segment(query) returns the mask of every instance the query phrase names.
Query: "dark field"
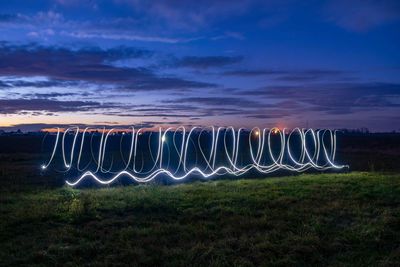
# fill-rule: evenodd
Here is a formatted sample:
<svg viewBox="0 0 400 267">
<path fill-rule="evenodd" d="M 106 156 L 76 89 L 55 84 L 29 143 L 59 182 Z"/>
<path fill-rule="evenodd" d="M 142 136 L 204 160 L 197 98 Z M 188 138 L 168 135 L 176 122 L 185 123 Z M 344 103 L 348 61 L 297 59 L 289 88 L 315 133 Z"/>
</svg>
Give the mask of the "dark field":
<svg viewBox="0 0 400 267">
<path fill-rule="evenodd" d="M 400 266 L 400 208 L 399 139 L 397 135 L 373 137 L 347 136 L 338 140 L 338 163 L 349 163 L 353 172 L 340 174 L 308 174 L 286 177 L 258 179 L 217 180 L 165 186 L 156 184 L 135 186 L 118 186 L 99 189 L 73 189 L 63 186 L 64 175 L 52 173 L 41 174 L 38 168 L 43 160 L 42 155 L 33 153 L 35 147 L 21 137 L 13 137 L 7 140 L 0 137 L 1 150 L 0 161 L 0 266 L 32 265 L 65 266 L 89 265 L 94 266 L 142 265 L 153 266 L 197 266 L 257 266 L 261 265 L 282 266 Z M 18 144 L 19 152 L 7 151 L 12 144 Z"/>
</svg>

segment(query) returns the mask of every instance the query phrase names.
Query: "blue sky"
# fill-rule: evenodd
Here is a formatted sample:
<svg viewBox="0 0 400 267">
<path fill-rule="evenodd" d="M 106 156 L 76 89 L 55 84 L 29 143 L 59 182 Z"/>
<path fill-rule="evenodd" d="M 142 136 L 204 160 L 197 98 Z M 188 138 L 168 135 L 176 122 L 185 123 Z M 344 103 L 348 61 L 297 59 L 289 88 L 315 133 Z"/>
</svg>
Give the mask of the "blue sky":
<svg viewBox="0 0 400 267">
<path fill-rule="evenodd" d="M 74 124 L 151 127 L 184 125 L 188 126 L 207 125 L 246 127 L 262 127 L 369 128 L 374 131 L 400 130 L 400 1 L 257 1 L 253 0 L 233 1 L 149 1 L 127 0 L 103 1 L 40 1 L 0 1 L 0 127 L 7 129 L 19 128 L 29 130 Z"/>
</svg>

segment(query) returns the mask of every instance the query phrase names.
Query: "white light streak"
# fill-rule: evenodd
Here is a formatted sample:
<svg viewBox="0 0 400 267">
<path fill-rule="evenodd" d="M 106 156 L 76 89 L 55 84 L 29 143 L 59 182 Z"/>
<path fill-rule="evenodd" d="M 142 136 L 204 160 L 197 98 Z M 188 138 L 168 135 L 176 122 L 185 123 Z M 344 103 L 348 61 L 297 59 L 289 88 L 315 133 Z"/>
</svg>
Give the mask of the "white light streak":
<svg viewBox="0 0 400 267">
<path fill-rule="evenodd" d="M 336 131 L 305 129 L 296 128 L 290 131 L 278 128 L 266 129 L 254 128 L 247 132 L 242 128 L 236 130 L 232 127 L 210 127 L 210 131 L 196 127 L 191 128 L 189 132 L 181 126 L 175 129 L 169 128 L 163 132 L 160 127 L 158 134 L 157 152 L 154 156 L 151 147 L 151 135 L 158 133 L 149 132 L 148 142 L 149 158 L 152 162 L 150 170 L 143 170 L 143 151 L 138 149 L 143 133 L 142 129 L 135 130 L 132 126 L 130 135 L 124 132 L 121 134 L 120 151 L 124 167 L 119 170 L 113 170 L 113 157 L 109 169 L 104 166 L 106 154 L 108 153 L 107 146 L 110 136 L 116 133 L 115 129 L 103 130 L 99 141 L 97 157 L 93 154 L 92 141 L 84 136 L 90 133 L 86 127 L 82 132 L 78 127 L 68 128 L 62 134 L 58 128 L 56 138 L 49 161 L 40 167 L 43 171 L 53 162 L 57 151 L 60 150 L 64 166 L 68 172 L 73 169 L 82 173 L 77 179 L 65 181 L 68 185 L 75 186 L 84 180 L 90 178 L 102 185 L 110 184 L 122 176 L 128 177 L 134 181 L 141 183 L 149 182 L 161 175 L 165 175 L 174 180 L 183 180 L 191 175 L 199 175 L 205 179 L 224 174 L 239 176 L 253 170 L 266 174 L 281 170 L 296 172 L 303 172 L 310 169 L 321 171 L 333 169 L 340 170 L 349 166 L 334 164 L 336 152 Z M 88 166 L 81 168 L 81 159 L 85 142 L 90 143 L 90 150 L 96 166 L 90 170 Z M 124 148 L 122 144 L 123 138 L 128 138 L 130 142 L 128 147 L 129 155 L 127 161 L 123 155 Z M 209 153 L 205 151 L 201 141 L 202 136 L 211 137 Z M 73 135 L 69 151 L 69 159 L 67 159 L 67 135 Z M 238 159 L 248 154 L 250 162 L 245 164 L 239 164 Z M 172 152 L 176 154 L 178 161 L 173 168 L 170 163 Z M 297 146 L 300 152 L 298 156 L 294 155 L 292 146 Z M 228 164 L 217 166 L 223 157 Z M 142 158 L 142 164 L 136 164 L 140 154 Z M 111 174 L 111 178 L 100 178 L 106 174 Z M 190 153 L 190 147 L 195 148 L 196 152 Z M 193 155 L 197 158 L 193 161 L 188 158 Z M 248 135 L 247 143 L 243 138 Z M 190 163 L 195 165 L 189 169 Z M 297 144 L 292 140 L 298 139 Z M 265 162 L 268 157 L 269 163 Z M 203 164 L 197 162 L 202 160 Z M 248 148 L 243 148 L 244 144 Z"/>
</svg>

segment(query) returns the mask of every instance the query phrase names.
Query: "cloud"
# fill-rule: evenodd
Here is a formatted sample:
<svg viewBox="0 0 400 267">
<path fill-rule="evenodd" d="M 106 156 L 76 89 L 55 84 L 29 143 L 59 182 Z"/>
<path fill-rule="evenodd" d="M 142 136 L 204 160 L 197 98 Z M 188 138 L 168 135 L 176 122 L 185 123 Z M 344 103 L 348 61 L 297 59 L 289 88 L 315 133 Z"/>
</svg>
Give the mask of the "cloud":
<svg viewBox="0 0 400 267">
<path fill-rule="evenodd" d="M 232 16 L 244 15 L 249 9 L 255 6 L 257 1 L 246 0 L 240 1 L 230 1 L 226 0 L 214 1 L 209 0 L 205 1 L 186 1 L 184 2 L 176 0 L 166 2 L 161 0 L 148 2 L 133 0 L 123 0 L 118 3 L 127 3 L 132 9 L 141 14 L 143 19 L 150 17 L 155 21 L 164 25 L 169 28 L 189 30 L 197 30 L 208 26 L 222 19 Z"/>
<path fill-rule="evenodd" d="M 326 79 L 335 79 L 340 78 L 340 80 L 352 78 L 348 75 L 352 73 L 348 71 L 325 69 L 310 69 L 300 70 L 292 69 L 294 70 L 278 69 L 240 69 L 238 70 L 232 70 L 226 71 L 222 73 L 223 75 L 241 77 L 252 77 L 265 76 L 270 77 L 278 81 L 297 82 L 312 81 L 316 81 Z"/>
<path fill-rule="evenodd" d="M 67 32 L 63 31 L 62 34 L 71 37 L 82 39 L 103 39 L 129 41 L 157 42 L 173 44 L 185 42 L 189 42 L 198 39 L 196 38 L 174 38 L 168 37 L 152 36 L 148 36 L 131 33 L 109 33 L 87 32 L 82 31 L 78 32 Z"/>
<path fill-rule="evenodd" d="M 36 99 L 36 98 L 41 99 L 50 99 L 63 97 L 80 96 L 87 96 L 90 94 L 86 93 L 62 93 L 54 92 L 51 92 L 47 93 L 37 93 L 23 94 L 22 96 L 23 98 Z"/>
<path fill-rule="evenodd" d="M 186 67 L 200 69 L 204 69 L 214 67 L 223 67 L 229 65 L 235 64 L 241 62 L 244 58 L 239 56 L 235 57 L 219 56 L 208 56 L 204 57 L 194 56 L 188 56 L 180 59 L 176 61 L 174 65 L 177 67 Z"/>
<path fill-rule="evenodd" d="M 35 14 L 31 15 L 24 14 L 18 13 L 6 13 L 0 14 L 0 24 L 17 25 L 23 25 L 28 26 L 32 29 L 32 26 L 44 25 L 44 26 L 48 27 L 56 25 L 60 25 L 66 22 L 62 14 L 50 10 L 45 12 L 40 11 Z"/>
<path fill-rule="evenodd" d="M 9 77 L 5 78 L 4 77 L 0 77 L 0 89 L 10 88 L 31 87 L 37 88 L 58 87 L 68 87 L 80 85 L 78 81 L 67 81 L 52 79 L 54 80 L 39 80 L 31 79 L 33 80 L 21 79 L 14 79 L 16 78 L 10 79 Z"/>
<path fill-rule="evenodd" d="M 85 123 L 73 123 L 69 124 L 63 123 L 27 123 L 15 124 L 8 126 L 0 126 L 0 130 L 9 131 L 15 131 L 20 130 L 24 132 L 34 131 L 38 131 L 42 130 L 47 131 L 51 129 L 54 130 L 58 128 L 63 129 L 74 127 L 78 127 L 81 129 L 88 128 L 92 130 L 96 129 L 100 131 L 103 129 L 121 129 L 125 130 L 130 131 L 132 126 L 136 129 L 144 128 L 148 129 L 155 128 L 162 125 L 165 126 L 178 126 L 184 124 L 180 121 L 169 121 L 165 122 L 161 121 L 148 121 L 144 120 L 130 124 L 122 124 L 117 122 L 101 121 L 93 123 L 83 124 Z"/>
<path fill-rule="evenodd" d="M 132 41 L 164 43 L 168 44 L 185 43 L 201 39 L 203 37 L 169 37 L 164 34 L 156 35 L 158 34 L 148 35 L 155 30 L 149 31 L 151 27 L 155 28 L 157 26 L 150 23 L 154 18 L 150 19 L 148 13 L 143 12 L 134 16 L 121 16 L 117 13 L 114 14 L 105 7 L 101 12 L 107 13 L 107 16 L 93 19 L 90 15 L 85 19 L 77 19 L 72 16 L 65 17 L 62 13 L 55 12 L 51 10 L 46 12 L 40 11 L 33 14 L 9 13 L 4 13 L 0 14 L 0 23 L 17 29 L 22 29 L 28 32 L 26 36 L 40 40 L 50 36 L 70 37 L 77 39 L 100 39 L 122 41 Z M 68 10 L 63 10 L 68 14 Z M 81 5 L 80 12 L 83 6 Z M 165 33 L 165 30 L 161 32 Z"/>
<path fill-rule="evenodd" d="M 42 1 L 29 7 L 29 14 L 3 14 L 4 20 L 22 24 L 39 26 L 47 25 L 58 26 L 67 32 L 72 32 L 77 29 L 86 34 L 99 34 L 101 38 L 110 38 L 108 34 L 101 36 L 107 29 L 113 29 L 113 33 L 129 39 L 129 35 L 144 36 L 143 33 L 156 32 L 167 34 L 173 32 L 183 32 L 190 33 L 212 28 L 217 23 L 245 16 L 253 12 L 263 13 L 266 17 L 270 17 L 271 10 L 281 11 L 281 7 L 286 7 L 287 3 L 274 0 L 250 0 L 234 1 L 224 0 L 214 1 L 210 0 L 200 1 L 181 1 L 177 0 L 167 1 L 160 0 L 148 1 L 129 0 L 107 1 L 88 1 L 76 1 L 72 0 L 67 4 L 56 1 Z M 21 10 L 19 1 L 15 3 L 0 4 L 0 10 Z M 223 35 L 242 40 L 241 34 L 229 29 L 222 31 Z M 166 41 L 161 37 L 155 37 L 150 41 Z M 74 20 L 68 20 L 76 14 L 80 15 Z M 85 16 L 81 16 L 82 12 Z"/>
<path fill-rule="evenodd" d="M 328 20 L 333 22 L 339 26 L 350 31 L 360 32 L 364 32 L 385 24 L 400 20 L 400 2 L 396 0 L 386 0 L 382 1 L 370 0 L 365 1 L 361 0 L 350 1 L 342 0 L 336 0 L 334 1 L 329 1 L 326 7 L 326 9 Z"/>
<path fill-rule="evenodd" d="M 185 103 L 198 104 L 208 106 L 239 106 L 237 107 L 251 106 L 253 107 L 262 106 L 263 104 L 255 101 L 243 98 L 229 97 L 184 97 L 175 99 L 167 100 L 163 100 L 160 102 L 165 103 Z"/>
<path fill-rule="evenodd" d="M 245 114 L 245 117 L 249 118 L 260 119 L 273 119 L 275 120 L 293 116 L 293 110 L 289 110 L 281 108 L 277 108 L 279 109 L 270 109 L 261 111 L 257 111 L 249 112 Z"/>
<path fill-rule="evenodd" d="M 105 112 L 101 114 L 104 115 L 114 116 L 123 117 L 133 117 L 131 118 L 137 117 L 141 118 L 142 117 L 153 117 L 160 118 L 158 117 L 171 118 L 185 118 L 195 116 L 191 114 L 183 114 L 163 113 L 151 113 L 147 112 L 141 113 L 131 113 L 123 112 L 125 113 L 119 112 Z"/>
<path fill-rule="evenodd" d="M 252 90 L 236 92 L 237 95 L 255 96 L 259 98 L 270 99 L 277 99 L 289 101 L 295 101 L 304 105 L 300 111 L 302 112 L 313 111 L 324 112 L 330 114 L 348 114 L 355 112 L 359 109 L 400 107 L 400 84 L 380 83 L 333 83 L 329 84 L 312 84 L 300 86 L 280 86 L 268 87 Z"/>
<path fill-rule="evenodd" d="M 287 71 L 280 70 L 258 69 L 252 69 L 254 70 L 248 69 L 240 69 L 238 70 L 232 70 L 226 71 L 222 73 L 223 75 L 234 76 L 242 76 L 246 77 L 257 76 L 264 76 L 275 75 L 286 74 L 289 72 Z"/>
<path fill-rule="evenodd" d="M 195 110 L 198 114 L 191 114 L 191 118 L 213 117 L 224 116 L 234 116 L 238 118 L 274 119 L 293 116 L 304 112 L 305 105 L 297 101 L 289 99 L 281 101 L 275 101 L 273 102 L 263 99 L 263 97 L 256 97 L 257 101 L 253 100 L 249 97 L 185 97 L 176 99 L 160 101 L 163 103 L 173 104 L 178 103 L 184 103 L 195 108 Z M 242 95 L 239 90 L 237 95 Z"/>
<path fill-rule="evenodd" d="M 149 69 L 143 68 L 133 68 L 116 66 L 111 63 L 121 59 L 138 58 L 146 58 L 152 55 L 151 51 L 127 47 L 118 47 L 104 50 L 97 48 L 84 48 L 77 50 L 55 47 L 46 47 L 34 45 L 16 46 L 11 46 L 4 43 L 0 45 L 0 75 L 7 76 L 45 76 L 52 80 L 74 82 L 87 82 L 101 85 L 108 84 L 126 90 L 159 90 L 201 88 L 215 87 L 215 85 L 210 83 L 193 81 L 171 76 L 159 76 Z"/>
<path fill-rule="evenodd" d="M 6 89 L 12 87 L 9 83 L 4 81 L 0 80 L 0 89 Z"/>
<path fill-rule="evenodd" d="M 242 33 L 238 32 L 235 32 L 227 31 L 223 33 L 223 34 L 212 37 L 211 40 L 217 41 L 216 40 L 228 39 L 232 38 L 233 39 L 240 40 L 244 40 L 246 39 Z"/>
<path fill-rule="evenodd" d="M 132 126 L 136 128 L 151 128 L 156 127 L 154 126 L 160 122 L 143 121 L 145 122 L 141 122 L 135 123 L 128 125 L 126 124 L 110 125 L 110 123 L 104 122 L 100 122 L 97 124 L 82 124 L 84 123 L 67 124 L 37 123 L 29 123 L 15 124 L 8 126 L 0 126 L 0 130 L 9 131 L 15 131 L 20 130 L 24 132 L 45 130 L 55 129 L 57 128 L 64 129 L 72 127 L 78 127 L 82 129 L 87 127 L 92 129 L 96 129 L 100 130 L 104 128 L 107 129 L 115 128 L 116 129 L 128 129 Z"/>
<path fill-rule="evenodd" d="M 99 109 L 106 109 L 118 107 L 119 106 L 111 103 L 107 103 L 103 104 L 98 102 L 90 101 L 62 101 L 47 99 L 0 99 L 0 114 L 12 114 L 19 113 L 25 111 L 57 112 L 65 112 L 88 111 L 93 111 Z"/>
<path fill-rule="evenodd" d="M 213 116 L 238 115 L 242 115 L 247 112 L 246 110 L 256 109 L 262 106 L 263 108 L 266 106 L 252 101 L 242 100 L 238 98 L 225 101 L 223 106 L 219 105 L 224 100 L 221 98 L 205 98 L 206 97 L 200 98 L 195 97 L 193 98 L 182 98 L 171 100 L 162 100 L 161 104 L 147 105 L 143 105 L 139 107 L 127 108 L 123 112 L 117 111 L 110 111 L 102 112 L 101 115 L 106 115 L 124 117 L 153 117 L 176 118 L 203 118 Z M 244 108 L 239 106 L 244 103 L 247 104 Z"/>
</svg>

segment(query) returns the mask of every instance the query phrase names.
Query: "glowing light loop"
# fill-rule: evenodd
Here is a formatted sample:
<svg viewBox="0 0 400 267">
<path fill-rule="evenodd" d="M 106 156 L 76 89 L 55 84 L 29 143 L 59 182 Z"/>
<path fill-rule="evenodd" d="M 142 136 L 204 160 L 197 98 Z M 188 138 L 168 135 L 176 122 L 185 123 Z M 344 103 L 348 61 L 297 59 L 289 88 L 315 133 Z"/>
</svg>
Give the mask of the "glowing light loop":
<svg viewBox="0 0 400 267">
<path fill-rule="evenodd" d="M 274 128 L 270 129 L 261 129 L 256 127 L 248 131 L 242 128 L 236 130 L 232 127 L 210 127 L 210 131 L 197 127 L 192 127 L 188 133 L 185 127 L 181 126 L 175 129 L 169 128 L 163 131 L 160 127 L 158 134 L 157 152 L 155 156 L 151 148 L 151 143 L 153 132 L 148 132 L 148 160 L 152 162 L 149 170 L 144 170 L 144 163 L 143 152 L 139 149 L 141 137 L 144 133 L 142 129 L 131 128 L 129 134 L 122 132 L 119 146 L 120 154 L 123 165 L 119 170 L 113 170 L 114 159 L 112 154 L 109 167 L 105 167 L 105 160 L 107 155 L 110 136 L 116 133 L 116 129 L 102 130 L 96 154 L 93 150 L 93 136 L 88 142 L 89 127 L 81 130 L 77 127 L 71 127 L 62 132 L 58 129 L 48 162 L 40 166 L 44 171 L 53 163 L 59 150 L 65 171 L 75 170 L 82 173 L 78 178 L 66 181 L 68 185 L 75 186 L 84 180 L 91 178 L 100 184 L 107 185 L 124 176 L 128 177 L 134 181 L 141 183 L 149 182 L 161 175 L 165 175 L 174 180 L 182 180 L 192 175 L 197 175 L 206 179 L 214 176 L 227 174 L 237 176 L 243 175 L 251 170 L 255 170 L 263 174 L 284 170 L 295 172 L 303 172 L 310 169 L 321 171 L 333 169 L 338 170 L 349 167 L 345 165 L 339 165 L 335 163 L 336 149 L 336 131 L 305 129 L 296 128 L 292 130 Z M 82 167 L 82 160 L 85 144 L 89 144 L 91 154 L 95 167 L 89 170 L 90 161 L 86 166 Z M 210 137 L 210 152 L 206 152 L 201 141 L 204 137 Z M 243 153 L 250 156 L 249 162 L 245 164 L 239 164 L 238 159 Z M 299 139 L 297 145 L 299 152 L 297 158 L 294 154 L 293 148 L 295 136 Z M 171 166 L 171 152 L 176 154 L 177 162 L 175 166 Z M 124 146 L 122 140 L 131 134 L 129 145 Z M 216 167 L 217 163 L 221 162 L 220 158 L 226 158 L 227 163 Z M 273 145 L 277 145 L 272 139 L 279 139 L 279 145 L 274 152 Z M 68 149 L 67 138 L 72 135 L 72 142 Z M 101 174 L 110 174 L 111 178 L 101 178 Z M 127 159 L 122 152 L 127 149 L 129 153 Z M 136 165 L 141 153 L 141 167 Z M 188 159 L 190 155 L 197 157 L 193 162 Z M 247 145 L 243 139 L 248 135 Z M 195 152 L 189 153 L 191 147 Z M 265 162 L 267 157 L 270 163 Z M 198 164 L 200 160 L 204 164 Z"/>
</svg>

